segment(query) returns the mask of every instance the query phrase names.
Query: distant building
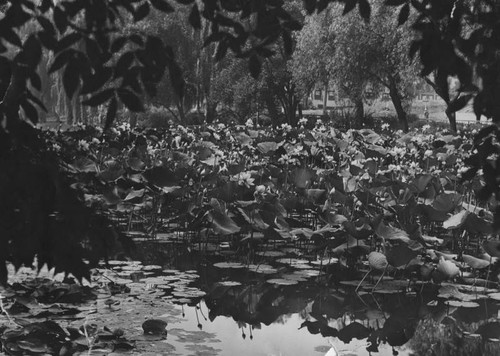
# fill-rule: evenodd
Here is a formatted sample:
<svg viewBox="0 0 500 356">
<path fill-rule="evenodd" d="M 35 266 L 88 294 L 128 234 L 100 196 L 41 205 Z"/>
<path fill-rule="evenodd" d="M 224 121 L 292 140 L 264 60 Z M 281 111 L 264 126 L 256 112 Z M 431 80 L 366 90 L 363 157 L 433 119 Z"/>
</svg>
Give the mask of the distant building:
<svg viewBox="0 0 500 356">
<path fill-rule="evenodd" d="M 351 100 L 340 93 L 334 84 L 331 89 L 327 89 L 319 87 L 313 90 L 309 98 L 309 104 L 312 108 L 323 109 L 326 94 L 326 110 L 334 110 L 351 108 L 354 106 Z M 443 104 L 442 99 L 438 96 L 430 85 L 422 81 L 419 81 L 415 83 L 413 103 L 417 105 L 439 105 Z M 365 98 L 369 104 L 374 101 L 390 102 L 389 90 L 385 88 L 378 92 L 374 90 L 370 85 L 365 91 Z"/>
</svg>

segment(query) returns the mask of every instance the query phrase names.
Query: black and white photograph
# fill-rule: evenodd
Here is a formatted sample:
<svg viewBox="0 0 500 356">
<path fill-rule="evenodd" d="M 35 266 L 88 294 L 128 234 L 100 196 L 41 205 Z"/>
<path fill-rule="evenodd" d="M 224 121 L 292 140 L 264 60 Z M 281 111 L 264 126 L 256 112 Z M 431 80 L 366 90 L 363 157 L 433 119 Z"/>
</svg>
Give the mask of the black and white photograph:
<svg viewBox="0 0 500 356">
<path fill-rule="evenodd" d="M 162 356 L 500 356 L 500 0 L 0 0 L 0 356 Z"/>
</svg>

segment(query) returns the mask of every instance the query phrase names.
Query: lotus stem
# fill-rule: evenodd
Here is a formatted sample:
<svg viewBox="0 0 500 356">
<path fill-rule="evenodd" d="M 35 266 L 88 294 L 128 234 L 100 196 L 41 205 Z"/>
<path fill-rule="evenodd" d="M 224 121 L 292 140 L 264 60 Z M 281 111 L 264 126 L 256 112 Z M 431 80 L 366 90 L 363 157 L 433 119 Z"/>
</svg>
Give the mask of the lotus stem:
<svg viewBox="0 0 500 356">
<path fill-rule="evenodd" d="M 370 269 L 365 275 L 360 282 L 356 288 L 355 290 L 356 294 L 362 284 L 366 278 L 370 273 L 371 271 L 372 273 L 372 269 L 370 267 Z"/>
<path fill-rule="evenodd" d="M 376 288 L 384 276 L 386 272 L 387 268 L 387 266 L 383 271 L 382 275 L 379 278 L 376 283 L 374 287 L 373 287 L 371 292 L 373 293 Z"/>
</svg>

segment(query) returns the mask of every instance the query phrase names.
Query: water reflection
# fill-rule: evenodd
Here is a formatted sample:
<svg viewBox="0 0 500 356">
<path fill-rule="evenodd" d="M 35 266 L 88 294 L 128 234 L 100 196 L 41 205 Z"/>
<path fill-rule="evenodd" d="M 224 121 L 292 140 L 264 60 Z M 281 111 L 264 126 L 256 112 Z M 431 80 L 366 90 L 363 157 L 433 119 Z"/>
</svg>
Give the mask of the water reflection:
<svg viewBox="0 0 500 356">
<path fill-rule="evenodd" d="M 216 256 L 201 256 L 191 253 L 184 257 L 169 259 L 180 263 L 173 263 L 170 271 L 162 272 L 161 276 L 171 280 L 184 278 L 185 283 L 177 284 L 191 294 L 181 293 L 175 289 L 165 289 L 166 297 L 176 303 L 185 305 L 185 320 L 178 328 L 188 328 L 194 325 L 199 329 L 215 334 L 219 342 L 213 355 L 332 355 L 334 351 L 341 355 L 500 355 L 500 323 L 497 319 L 499 310 L 496 300 L 490 299 L 476 290 L 466 293 L 456 291 L 455 295 L 466 295 L 477 304 L 461 304 L 459 299 L 447 306 L 442 287 L 432 284 L 421 285 L 413 282 L 384 279 L 376 293 L 354 293 L 355 281 L 343 280 L 347 275 L 324 262 L 318 264 L 306 259 L 280 258 L 261 260 L 248 269 L 248 264 L 240 262 L 229 262 Z M 189 278 L 181 276 L 183 272 L 171 275 L 176 269 L 187 271 Z M 450 286 L 445 292 L 454 291 Z M 203 293 L 196 293 L 196 288 Z"/>
</svg>

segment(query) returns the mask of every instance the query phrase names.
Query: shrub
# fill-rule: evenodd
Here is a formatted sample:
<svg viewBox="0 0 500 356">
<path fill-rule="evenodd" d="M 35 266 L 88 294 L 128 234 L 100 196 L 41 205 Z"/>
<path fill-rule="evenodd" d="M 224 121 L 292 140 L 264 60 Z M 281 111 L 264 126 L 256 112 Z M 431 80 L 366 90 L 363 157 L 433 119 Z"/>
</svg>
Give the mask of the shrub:
<svg viewBox="0 0 500 356">
<path fill-rule="evenodd" d="M 128 115 L 136 115 L 136 124 L 141 127 L 158 128 L 165 128 L 170 126 L 174 122 L 178 121 L 178 118 L 174 116 L 174 114 L 166 108 L 162 106 L 154 106 L 152 105 L 147 107 L 146 111 L 139 113 L 134 114 L 130 113 Z"/>
</svg>

